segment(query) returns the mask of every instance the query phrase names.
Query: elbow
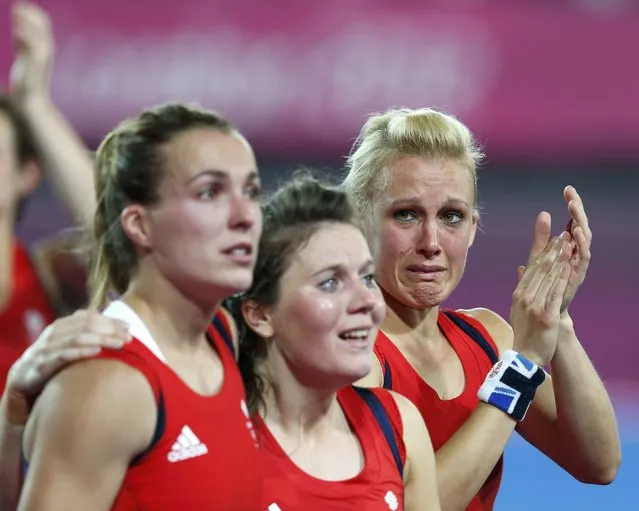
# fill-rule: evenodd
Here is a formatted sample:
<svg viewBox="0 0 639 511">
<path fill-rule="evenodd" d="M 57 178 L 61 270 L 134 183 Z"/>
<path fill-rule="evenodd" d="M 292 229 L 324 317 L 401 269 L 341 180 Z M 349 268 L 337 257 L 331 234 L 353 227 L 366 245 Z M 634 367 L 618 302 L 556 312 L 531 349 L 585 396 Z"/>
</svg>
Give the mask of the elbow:
<svg viewBox="0 0 639 511">
<path fill-rule="evenodd" d="M 605 469 L 596 474 L 591 484 L 602 485 L 608 485 L 612 483 L 616 479 L 621 463 L 621 458 L 620 456 L 616 462 Z"/>
<path fill-rule="evenodd" d="M 614 482 L 617 476 L 621 463 L 621 456 L 619 452 L 614 460 L 610 460 L 606 465 L 602 465 L 576 477 L 576 479 L 585 484 L 598 485 L 608 485 Z"/>
</svg>

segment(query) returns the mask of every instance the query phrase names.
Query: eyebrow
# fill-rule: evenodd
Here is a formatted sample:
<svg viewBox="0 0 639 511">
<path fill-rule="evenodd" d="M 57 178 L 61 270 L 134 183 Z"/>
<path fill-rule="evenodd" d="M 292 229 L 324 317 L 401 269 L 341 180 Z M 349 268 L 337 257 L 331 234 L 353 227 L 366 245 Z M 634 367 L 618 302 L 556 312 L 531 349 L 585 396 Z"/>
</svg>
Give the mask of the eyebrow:
<svg viewBox="0 0 639 511">
<path fill-rule="evenodd" d="M 389 200 L 386 207 L 395 207 L 399 205 L 406 204 L 414 204 L 419 203 L 423 198 L 419 196 L 411 196 L 409 197 L 401 197 Z M 470 207 L 466 201 L 459 199 L 448 197 L 442 202 L 445 204 L 456 204 L 465 206 Z"/>
<path fill-rule="evenodd" d="M 344 271 L 345 265 L 341 263 L 337 263 L 328 267 L 323 268 L 313 273 L 312 276 L 314 277 L 327 272 L 335 272 Z M 374 261 L 370 258 L 365 261 L 366 262 L 360 266 L 359 272 L 361 273 L 369 269 L 374 267 Z"/>
<path fill-rule="evenodd" d="M 194 176 L 190 178 L 187 182 L 189 184 L 204 176 L 208 176 L 213 177 L 224 180 L 229 180 L 229 172 L 217 169 L 208 169 L 198 173 Z M 254 170 L 250 172 L 246 179 L 246 183 L 259 179 L 258 171 Z"/>
</svg>

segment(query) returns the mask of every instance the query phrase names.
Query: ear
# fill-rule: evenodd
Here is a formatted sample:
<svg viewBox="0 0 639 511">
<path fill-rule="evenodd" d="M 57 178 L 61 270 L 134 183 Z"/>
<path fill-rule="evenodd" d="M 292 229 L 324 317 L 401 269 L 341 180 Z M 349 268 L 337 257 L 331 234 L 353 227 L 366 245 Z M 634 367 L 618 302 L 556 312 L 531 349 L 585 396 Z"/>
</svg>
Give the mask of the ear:
<svg viewBox="0 0 639 511">
<path fill-rule="evenodd" d="M 36 160 L 29 160 L 28 162 L 21 166 L 17 176 L 17 190 L 20 197 L 25 198 L 33 194 L 39 185 L 42 179 L 42 172 L 40 166 Z"/>
<path fill-rule="evenodd" d="M 241 312 L 245 322 L 259 336 L 264 339 L 271 339 L 274 335 L 274 330 L 271 316 L 267 308 L 253 300 L 242 300 L 241 305 Z"/>
<path fill-rule="evenodd" d="M 479 213 L 477 209 L 474 209 L 472 214 L 471 235 L 470 233 L 469 248 L 473 245 L 477 230 L 479 221 Z"/>
<path fill-rule="evenodd" d="M 121 214 L 121 225 L 126 235 L 136 246 L 149 249 L 153 246 L 153 231 L 149 216 L 148 210 L 144 207 L 138 204 L 133 204 L 126 207 Z"/>
</svg>

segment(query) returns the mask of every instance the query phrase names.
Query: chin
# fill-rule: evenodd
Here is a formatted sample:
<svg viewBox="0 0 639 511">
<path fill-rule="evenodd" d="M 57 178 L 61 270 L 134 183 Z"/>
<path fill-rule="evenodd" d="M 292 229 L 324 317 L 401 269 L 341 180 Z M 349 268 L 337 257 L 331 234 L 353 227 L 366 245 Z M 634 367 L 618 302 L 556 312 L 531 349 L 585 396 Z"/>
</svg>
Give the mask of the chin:
<svg viewBox="0 0 639 511">
<path fill-rule="evenodd" d="M 417 309 L 426 309 L 438 306 L 448 298 L 452 291 L 448 285 L 438 285 L 436 286 L 426 286 L 410 289 L 402 301 L 406 306 Z"/>
<path fill-rule="evenodd" d="M 348 380 L 349 385 L 354 383 L 364 378 L 371 372 L 372 368 L 371 360 L 369 355 L 366 361 L 348 368 L 348 370 L 345 375 Z"/>
<path fill-rule="evenodd" d="M 248 290 L 252 284 L 253 280 L 253 274 L 252 269 L 249 271 L 237 271 L 225 273 L 222 279 L 216 280 L 213 284 L 223 290 L 229 296 Z"/>
</svg>

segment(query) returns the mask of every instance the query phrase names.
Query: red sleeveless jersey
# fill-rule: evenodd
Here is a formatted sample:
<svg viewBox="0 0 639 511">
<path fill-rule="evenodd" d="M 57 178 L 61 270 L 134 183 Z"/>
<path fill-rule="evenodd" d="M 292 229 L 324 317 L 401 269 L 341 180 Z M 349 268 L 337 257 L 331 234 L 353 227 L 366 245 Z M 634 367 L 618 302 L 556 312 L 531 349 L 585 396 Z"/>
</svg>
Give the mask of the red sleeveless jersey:
<svg viewBox="0 0 639 511">
<path fill-rule="evenodd" d="M 0 395 L 4 389 L 7 373 L 12 365 L 32 342 L 36 340 L 45 327 L 55 319 L 54 313 L 44 289 L 26 251 L 18 242 L 14 240 L 12 252 L 13 261 L 11 294 L 8 302 L 0 313 Z"/>
<path fill-rule="evenodd" d="M 484 350 L 440 310 L 438 317 L 438 325 L 459 357 L 464 370 L 466 382 L 465 388 L 458 397 L 448 400 L 441 400 L 437 394 L 420 376 L 400 351 L 386 335 L 380 331 L 377 337 L 374 351 L 382 367 L 387 363 L 392 375 L 392 389 L 412 401 L 420 411 L 429 431 L 435 452 L 442 447 L 465 422 L 479 402 L 477 395 L 479 388 L 493 365 Z M 492 510 L 500 485 L 503 468 L 503 456 L 482 488 L 467 507 L 467 511 L 487 511 Z M 463 318 L 468 323 L 481 333 L 495 351 L 498 352 L 496 345 L 484 327 L 472 317 L 455 311 L 447 311 Z"/>
<path fill-rule="evenodd" d="M 106 310 L 104 314 L 129 322 L 134 340 L 121 350 L 105 350 L 98 357 L 120 360 L 138 370 L 149 380 L 158 404 L 158 425 L 152 446 L 130 465 L 112 510 L 117 511 L 148 510 L 153 511 L 174 511 L 178 509 L 193 511 L 217 510 L 250 511 L 261 510 L 262 475 L 255 431 L 249 418 L 241 376 L 232 353 L 221 334 L 211 325 L 209 337 L 221 360 L 224 371 L 224 381 L 217 395 L 206 397 L 195 393 L 164 363 L 164 358 L 139 317 L 125 303 L 113 302 Z M 229 332 L 228 325 L 223 314 L 218 312 L 218 317 Z"/>
<path fill-rule="evenodd" d="M 259 416 L 254 419 L 261 445 L 262 465 L 264 469 L 263 511 L 400 511 L 404 509 L 403 499 L 404 484 L 388 443 L 370 408 L 351 386 L 338 391 L 338 401 L 363 450 L 365 462 L 364 469 L 356 476 L 346 481 L 326 481 L 315 478 L 298 468 L 282 449 Z M 403 465 L 406 458 L 401 417 L 392 395 L 383 389 L 372 389 L 384 408 L 390 421 Z"/>
</svg>

